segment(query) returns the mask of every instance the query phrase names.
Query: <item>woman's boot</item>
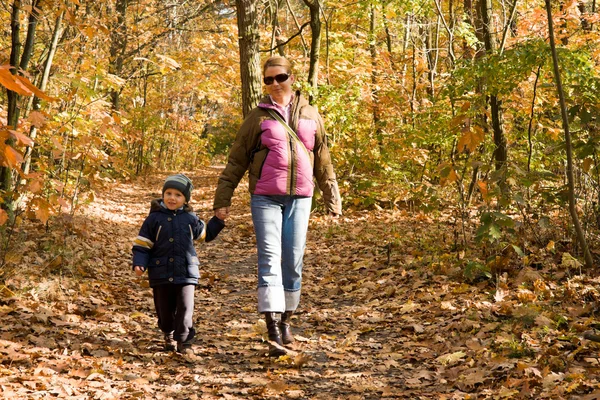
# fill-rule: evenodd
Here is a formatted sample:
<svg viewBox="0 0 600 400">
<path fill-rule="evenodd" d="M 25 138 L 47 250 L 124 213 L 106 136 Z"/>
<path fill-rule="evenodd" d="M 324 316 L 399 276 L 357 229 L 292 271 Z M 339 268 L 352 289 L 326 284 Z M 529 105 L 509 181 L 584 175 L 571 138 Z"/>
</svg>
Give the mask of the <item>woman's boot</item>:
<svg viewBox="0 0 600 400">
<path fill-rule="evenodd" d="M 280 322 L 279 317 L 280 313 L 268 312 L 264 314 L 266 322 L 268 334 L 269 344 L 269 357 L 278 357 L 287 353 L 283 345 L 280 328 L 279 327 Z"/>
<path fill-rule="evenodd" d="M 295 341 L 294 337 L 292 333 L 290 324 L 292 315 L 293 315 L 293 311 L 285 311 L 281 317 L 280 328 L 282 341 L 284 345 L 290 344 Z"/>
</svg>

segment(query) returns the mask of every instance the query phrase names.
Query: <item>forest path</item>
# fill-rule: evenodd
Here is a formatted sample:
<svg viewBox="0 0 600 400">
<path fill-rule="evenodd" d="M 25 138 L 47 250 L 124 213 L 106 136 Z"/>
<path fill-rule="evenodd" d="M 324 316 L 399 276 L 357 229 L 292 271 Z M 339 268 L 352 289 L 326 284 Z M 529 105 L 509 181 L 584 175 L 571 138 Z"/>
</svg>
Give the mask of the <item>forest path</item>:
<svg viewBox="0 0 600 400">
<path fill-rule="evenodd" d="M 492 383 L 503 370 L 485 373 L 472 364 L 461 363 L 466 357 L 476 358 L 483 348 L 470 332 L 481 325 L 467 314 L 477 288 L 455 283 L 442 273 L 433 275 L 430 268 L 409 267 L 415 260 L 429 257 L 443 269 L 443 257 L 427 254 L 426 248 L 440 248 L 445 238 L 440 232 L 449 230 L 420 215 L 413 216 L 405 211 L 348 212 L 335 224 L 316 213 L 311 218 L 305 263 L 301 305 L 292 322 L 296 340 L 293 354 L 276 360 L 268 358 L 256 307 L 256 255 L 245 183 L 237 189 L 227 226 L 214 242 L 197 245 L 202 277 L 196 291 L 195 325 L 197 334 L 193 357 L 162 351 L 162 336 L 157 328 L 150 288 L 145 277 L 136 277 L 131 270 L 131 243 L 149 209 L 150 200 L 159 196 L 165 173 L 129 183 L 115 184 L 96 198 L 73 228 L 80 233 L 63 239 L 76 250 L 63 256 L 79 267 L 69 275 L 60 269 L 61 259 L 45 260 L 42 267 L 47 279 L 33 285 L 26 276 L 17 276 L 9 284 L 25 294 L 18 302 L 4 291 L 0 315 L 2 324 L 0 340 L 0 395 L 4 398 L 42 398 L 46 396 L 73 399 L 256 399 L 268 398 L 313 399 L 461 398 L 461 389 L 469 391 L 484 382 Z M 205 167 L 187 173 L 195 184 L 191 205 L 204 220 L 210 219 L 214 189 L 220 168 Z M 52 247 L 61 238 L 49 238 L 45 244 Z M 37 259 L 33 254 L 23 261 L 35 264 Z"/>
</svg>

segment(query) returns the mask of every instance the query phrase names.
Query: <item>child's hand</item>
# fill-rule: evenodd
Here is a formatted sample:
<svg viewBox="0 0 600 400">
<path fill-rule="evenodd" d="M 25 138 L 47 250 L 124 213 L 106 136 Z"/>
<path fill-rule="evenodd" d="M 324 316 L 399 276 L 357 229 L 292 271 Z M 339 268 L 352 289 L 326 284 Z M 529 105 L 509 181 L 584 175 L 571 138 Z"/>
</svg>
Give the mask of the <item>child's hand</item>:
<svg viewBox="0 0 600 400">
<path fill-rule="evenodd" d="M 230 207 L 224 207 L 214 210 L 214 215 L 218 218 L 223 221 L 225 221 L 229 215 Z"/>
<path fill-rule="evenodd" d="M 134 271 L 137 276 L 141 276 L 144 272 L 145 271 L 145 267 L 141 266 L 135 266 L 134 269 Z"/>
</svg>

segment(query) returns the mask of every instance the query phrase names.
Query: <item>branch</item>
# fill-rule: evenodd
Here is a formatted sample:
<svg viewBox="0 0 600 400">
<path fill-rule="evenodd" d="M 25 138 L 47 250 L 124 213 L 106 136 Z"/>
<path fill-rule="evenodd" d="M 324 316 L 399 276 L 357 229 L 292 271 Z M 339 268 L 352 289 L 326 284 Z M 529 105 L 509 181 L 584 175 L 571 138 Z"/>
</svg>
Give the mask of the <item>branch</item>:
<svg viewBox="0 0 600 400">
<path fill-rule="evenodd" d="M 278 42 L 277 46 L 272 48 L 263 50 L 260 50 L 258 51 L 263 53 L 266 52 L 270 52 L 276 49 L 277 49 L 277 47 L 286 45 L 287 44 L 293 39 L 297 36 L 301 34 L 303 29 L 308 25 L 311 23 L 307 22 L 302 25 L 297 33 L 288 38 L 285 42 L 279 43 Z"/>
</svg>

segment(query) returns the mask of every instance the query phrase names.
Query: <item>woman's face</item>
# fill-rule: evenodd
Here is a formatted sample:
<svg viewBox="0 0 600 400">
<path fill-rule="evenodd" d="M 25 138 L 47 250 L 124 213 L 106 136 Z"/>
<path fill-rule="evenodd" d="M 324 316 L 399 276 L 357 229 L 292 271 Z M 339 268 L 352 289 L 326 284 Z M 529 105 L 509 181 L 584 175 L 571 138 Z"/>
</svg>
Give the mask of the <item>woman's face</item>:
<svg viewBox="0 0 600 400">
<path fill-rule="evenodd" d="M 283 98 L 292 94 L 292 85 L 294 81 L 294 76 L 288 73 L 285 67 L 279 66 L 273 66 L 267 68 L 264 73 L 263 83 L 265 80 L 273 83 L 269 84 L 265 84 L 268 93 L 276 100 L 282 100 Z M 286 74 L 288 77 L 285 81 L 279 82 L 276 78 L 282 80 Z"/>
</svg>

